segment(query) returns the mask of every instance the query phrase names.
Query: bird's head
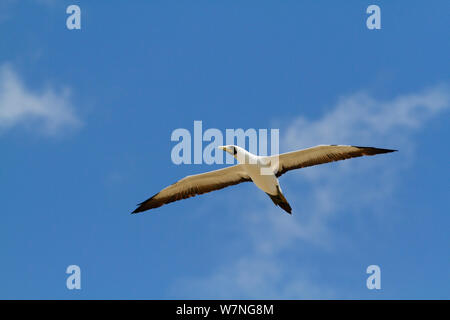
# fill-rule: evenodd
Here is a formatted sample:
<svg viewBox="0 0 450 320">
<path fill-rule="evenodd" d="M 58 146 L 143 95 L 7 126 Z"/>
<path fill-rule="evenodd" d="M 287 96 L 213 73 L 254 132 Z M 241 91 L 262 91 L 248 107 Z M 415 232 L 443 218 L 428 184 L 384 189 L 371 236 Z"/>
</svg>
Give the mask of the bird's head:
<svg viewBox="0 0 450 320">
<path fill-rule="evenodd" d="M 232 145 L 228 145 L 224 146 L 219 146 L 218 148 L 228 153 L 234 157 L 239 163 L 244 164 L 253 164 L 255 160 L 256 161 L 257 161 L 257 157 L 252 156 L 251 154 L 244 149 L 238 146 Z"/>
<path fill-rule="evenodd" d="M 235 157 L 237 155 L 239 147 L 232 145 L 228 145 L 224 146 L 219 146 L 218 148 L 224 151 L 229 153 L 230 154 Z"/>
</svg>

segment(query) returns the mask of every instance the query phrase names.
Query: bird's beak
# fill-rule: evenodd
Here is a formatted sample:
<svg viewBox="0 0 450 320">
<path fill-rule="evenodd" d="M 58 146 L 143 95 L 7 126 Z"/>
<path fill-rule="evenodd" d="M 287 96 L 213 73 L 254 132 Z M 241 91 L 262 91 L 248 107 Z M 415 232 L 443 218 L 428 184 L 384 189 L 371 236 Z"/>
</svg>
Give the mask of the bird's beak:
<svg viewBox="0 0 450 320">
<path fill-rule="evenodd" d="M 226 151 L 226 147 L 224 146 L 218 146 L 218 148 L 224 151 Z"/>
</svg>

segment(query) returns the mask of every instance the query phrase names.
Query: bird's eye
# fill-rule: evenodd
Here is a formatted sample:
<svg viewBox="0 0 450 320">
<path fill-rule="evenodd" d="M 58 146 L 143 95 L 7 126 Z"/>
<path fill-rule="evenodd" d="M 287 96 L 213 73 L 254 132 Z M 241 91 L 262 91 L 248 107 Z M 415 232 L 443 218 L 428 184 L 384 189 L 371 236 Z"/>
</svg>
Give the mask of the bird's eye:
<svg viewBox="0 0 450 320">
<path fill-rule="evenodd" d="M 233 155 L 236 155 L 237 154 L 237 150 L 234 146 L 233 148 Z"/>
</svg>

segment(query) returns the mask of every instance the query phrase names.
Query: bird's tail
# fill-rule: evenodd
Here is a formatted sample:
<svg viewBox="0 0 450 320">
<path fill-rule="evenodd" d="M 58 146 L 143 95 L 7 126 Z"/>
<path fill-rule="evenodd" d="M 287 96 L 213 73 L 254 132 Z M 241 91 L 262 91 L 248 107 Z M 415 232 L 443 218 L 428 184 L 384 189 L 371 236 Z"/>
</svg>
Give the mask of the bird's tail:
<svg viewBox="0 0 450 320">
<path fill-rule="evenodd" d="M 277 193 L 276 195 L 272 195 L 267 193 L 274 203 L 275 205 L 279 206 L 288 213 L 291 214 L 292 210 L 292 209 L 288 202 L 282 193 L 278 186 L 277 187 Z"/>
</svg>

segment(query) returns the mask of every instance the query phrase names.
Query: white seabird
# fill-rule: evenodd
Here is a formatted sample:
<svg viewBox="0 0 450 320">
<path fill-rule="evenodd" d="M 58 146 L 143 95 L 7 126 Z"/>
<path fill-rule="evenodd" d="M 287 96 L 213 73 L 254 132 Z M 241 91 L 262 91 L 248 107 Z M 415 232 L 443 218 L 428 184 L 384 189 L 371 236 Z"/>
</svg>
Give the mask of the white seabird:
<svg viewBox="0 0 450 320">
<path fill-rule="evenodd" d="M 159 207 L 165 204 L 220 189 L 243 182 L 251 181 L 260 189 L 267 193 L 274 203 L 290 214 L 293 210 L 282 193 L 278 178 L 287 171 L 356 157 L 369 156 L 397 151 L 388 149 L 340 145 L 323 145 L 273 156 L 257 156 L 240 147 L 232 145 L 218 147 L 231 154 L 238 160 L 239 164 L 209 172 L 188 176 L 169 186 L 140 204 L 132 213 L 137 213 Z"/>
</svg>

